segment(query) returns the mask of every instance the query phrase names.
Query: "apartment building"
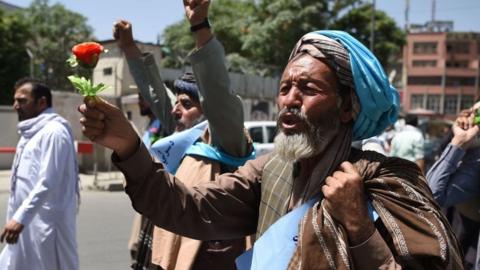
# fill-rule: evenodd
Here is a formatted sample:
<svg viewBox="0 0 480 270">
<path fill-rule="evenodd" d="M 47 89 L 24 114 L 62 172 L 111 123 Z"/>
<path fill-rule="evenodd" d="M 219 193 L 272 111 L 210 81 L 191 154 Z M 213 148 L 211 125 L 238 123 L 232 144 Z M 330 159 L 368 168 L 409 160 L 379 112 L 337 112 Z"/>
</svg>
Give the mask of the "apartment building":
<svg viewBox="0 0 480 270">
<path fill-rule="evenodd" d="M 448 119 L 453 119 L 460 110 L 471 107 L 479 97 L 480 55 L 480 33 L 444 32 L 435 32 L 430 28 L 423 31 L 409 33 L 407 37 L 407 43 L 404 49 L 404 78 L 402 98 L 402 105 L 405 112 L 426 110 L 435 112 L 438 116 Z"/>
</svg>

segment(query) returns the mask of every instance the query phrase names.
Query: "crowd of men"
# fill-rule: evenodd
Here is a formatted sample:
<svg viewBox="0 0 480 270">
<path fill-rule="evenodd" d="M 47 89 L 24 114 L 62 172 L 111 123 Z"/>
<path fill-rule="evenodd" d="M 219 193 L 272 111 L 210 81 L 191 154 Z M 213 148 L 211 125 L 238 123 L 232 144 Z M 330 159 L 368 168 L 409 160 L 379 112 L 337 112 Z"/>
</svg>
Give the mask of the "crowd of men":
<svg viewBox="0 0 480 270">
<path fill-rule="evenodd" d="M 278 114 L 275 147 L 272 153 L 257 157 L 251 139 L 243 126 L 243 103 L 231 88 L 222 45 L 213 34 L 208 21 L 209 0 L 184 0 L 185 11 L 196 46 L 190 55 L 193 73 L 186 73 L 175 81 L 172 90 L 165 87 L 152 54 L 141 52 L 134 42 L 132 24 L 122 19 L 114 25 L 113 34 L 138 87 L 141 114 L 150 117 L 147 129 L 141 137 L 120 109 L 100 98 L 92 99 L 78 107 L 83 134 L 96 143 L 112 150 L 112 161 L 126 178 L 125 191 L 137 213 L 129 245 L 133 269 L 195 270 L 200 269 L 480 269 L 477 253 L 479 241 L 480 145 L 478 141 L 479 127 L 472 121 L 480 103 L 461 113 L 452 127 L 453 136 L 440 157 L 427 173 L 421 148 L 423 137 L 416 127 L 415 119 L 407 117 L 406 123 L 386 147 L 382 133 L 396 122 L 399 109 L 399 97 L 375 56 L 364 46 L 346 32 L 325 30 L 306 33 L 294 47 L 282 75 L 277 98 Z M 0 237 L 8 243 L 0 255 L 0 269 L 79 269 L 75 232 L 76 216 L 79 196 L 78 173 L 71 129 L 67 122 L 53 111 L 50 90 L 37 80 L 20 80 L 15 87 L 14 108 L 18 113 L 20 138 L 12 168 L 12 184 L 6 224 Z M 352 148 L 353 141 L 363 141 L 363 150 Z"/>
</svg>

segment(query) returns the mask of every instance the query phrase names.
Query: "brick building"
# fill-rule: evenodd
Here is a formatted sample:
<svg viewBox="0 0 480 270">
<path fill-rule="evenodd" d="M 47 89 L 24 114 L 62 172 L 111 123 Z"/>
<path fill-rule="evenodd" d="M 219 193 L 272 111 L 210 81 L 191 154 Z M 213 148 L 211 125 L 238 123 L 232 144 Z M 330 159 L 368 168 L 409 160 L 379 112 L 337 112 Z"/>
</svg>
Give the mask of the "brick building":
<svg viewBox="0 0 480 270">
<path fill-rule="evenodd" d="M 402 104 L 404 112 L 410 112 L 414 110 L 427 110 L 435 112 L 442 118 L 453 119 L 460 110 L 470 107 L 479 97 L 480 55 L 480 33 L 442 32 L 433 32 L 430 27 L 430 31 L 421 31 L 409 33 L 407 37 L 407 43 L 404 49 L 404 86 L 402 96 Z"/>
</svg>

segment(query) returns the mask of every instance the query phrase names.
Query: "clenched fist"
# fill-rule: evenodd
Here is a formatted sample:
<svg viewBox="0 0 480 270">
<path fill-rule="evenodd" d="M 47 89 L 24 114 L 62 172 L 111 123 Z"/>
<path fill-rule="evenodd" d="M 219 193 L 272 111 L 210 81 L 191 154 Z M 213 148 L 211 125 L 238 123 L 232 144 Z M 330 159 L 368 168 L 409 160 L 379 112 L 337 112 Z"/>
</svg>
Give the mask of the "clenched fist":
<svg viewBox="0 0 480 270">
<path fill-rule="evenodd" d="M 324 205 L 329 214 L 346 229 L 351 245 L 355 245 L 361 243 L 369 238 L 374 233 L 375 229 L 373 223 L 369 218 L 366 197 L 364 191 L 364 183 L 361 176 L 350 162 L 344 162 L 340 165 L 339 170 L 334 172 L 332 176 L 327 177 L 322 190 L 324 197 Z"/>
</svg>

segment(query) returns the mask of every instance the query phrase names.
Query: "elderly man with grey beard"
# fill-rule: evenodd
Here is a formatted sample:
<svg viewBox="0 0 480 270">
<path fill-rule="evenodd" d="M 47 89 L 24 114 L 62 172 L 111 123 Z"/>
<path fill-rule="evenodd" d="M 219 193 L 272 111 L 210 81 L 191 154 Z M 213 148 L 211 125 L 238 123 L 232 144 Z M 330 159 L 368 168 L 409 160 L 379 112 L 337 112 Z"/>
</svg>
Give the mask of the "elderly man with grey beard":
<svg viewBox="0 0 480 270">
<path fill-rule="evenodd" d="M 273 153 L 248 162 L 235 172 L 220 175 L 210 182 L 188 187 L 166 172 L 163 166 L 153 160 L 120 111 L 112 105 L 102 101 L 79 108 L 83 114 L 84 132 L 88 137 L 95 137 L 96 142 L 114 150 L 112 159 L 127 179 L 126 191 L 136 210 L 151 219 L 155 225 L 178 234 L 201 240 L 230 239 L 256 234 L 257 239 L 252 250 L 236 260 L 240 269 L 461 269 L 461 261 L 458 245 L 448 223 L 435 202 L 422 174 L 416 164 L 402 159 L 386 157 L 377 153 L 350 149 L 351 142 L 377 135 L 395 121 L 398 108 L 398 93 L 389 83 L 377 59 L 359 42 L 345 32 L 337 31 L 318 31 L 307 34 L 299 40 L 282 75 L 277 102 L 280 111 L 278 119 L 279 133 L 275 140 L 275 149 Z M 198 1 L 188 1 L 194 6 Z"/>
</svg>

